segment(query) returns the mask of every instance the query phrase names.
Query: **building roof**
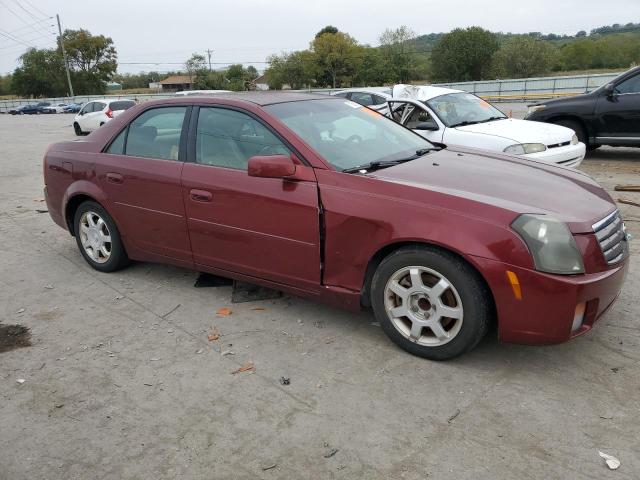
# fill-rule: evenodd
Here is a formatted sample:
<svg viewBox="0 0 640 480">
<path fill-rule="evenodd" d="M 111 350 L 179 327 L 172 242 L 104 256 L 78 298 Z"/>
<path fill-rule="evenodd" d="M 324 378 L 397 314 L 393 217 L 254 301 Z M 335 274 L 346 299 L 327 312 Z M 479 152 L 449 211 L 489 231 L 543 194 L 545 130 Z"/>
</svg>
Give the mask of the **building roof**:
<svg viewBox="0 0 640 480">
<path fill-rule="evenodd" d="M 252 82 L 255 84 L 264 84 L 268 83 L 269 79 L 268 75 L 265 73 L 255 78 Z"/>
<path fill-rule="evenodd" d="M 191 78 L 187 75 L 173 75 L 157 83 L 165 85 L 166 84 L 192 84 L 193 82 Z"/>
</svg>

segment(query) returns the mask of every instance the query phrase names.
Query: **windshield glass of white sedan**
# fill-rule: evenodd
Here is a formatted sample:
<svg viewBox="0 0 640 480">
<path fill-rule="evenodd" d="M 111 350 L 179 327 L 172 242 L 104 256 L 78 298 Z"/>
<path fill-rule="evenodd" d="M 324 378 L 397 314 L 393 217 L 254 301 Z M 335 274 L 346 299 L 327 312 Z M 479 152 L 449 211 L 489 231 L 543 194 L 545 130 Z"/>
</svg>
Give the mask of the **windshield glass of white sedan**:
<svg viewBox="0 0 640 480">
<path fill-rule="evenodd" d="M 447 127 L 452 127 L 489 121 L 506 117 L 502 112 L 484 100 L 474 95 L 467 93 L 452 93 L 439 96 L 427 101 L 427 105 L 433 110 Z"/>
<path fill-rule="evenodd" d="M 415 155 L 417 150 L 434 147 L 428 141 L 380 114 L 356 103 L 346 100 L 331 99 L 281 103 L 265 106 L 266 110 L 277 117 L 336 168 L 342 170 L 373 162 L 399 160 Z"/>
</svg>

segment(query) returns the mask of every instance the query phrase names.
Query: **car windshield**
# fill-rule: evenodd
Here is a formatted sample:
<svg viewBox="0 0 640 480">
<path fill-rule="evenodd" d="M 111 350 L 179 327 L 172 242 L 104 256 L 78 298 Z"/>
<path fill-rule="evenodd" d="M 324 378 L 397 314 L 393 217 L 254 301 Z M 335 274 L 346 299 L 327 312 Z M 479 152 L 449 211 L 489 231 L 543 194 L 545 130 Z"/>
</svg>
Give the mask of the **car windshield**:
<svg viewBox="0 0 640 480">
<path fill-rule="evenodd" d="M 266 110 L 278 118 L 332 165 L 338 170 L 348 170 L 361 165 L 372 163 L 402 160 L 415 156 L 418 150 L 434 148 L 431 143 L 384 116 L 352 101 L 334 98 L 325 100 L 314 100 L 282 103 L 265 106 Z"/>
<path fill-rule="evenodd" d="M 507 118 L 502 112 L 484 100 L 470 93 L 452 93 L 439 96 L 425 102 L 438 116 L 447 127 L 453 127 L 481 123 L 493 120 Z"/>
</svg>

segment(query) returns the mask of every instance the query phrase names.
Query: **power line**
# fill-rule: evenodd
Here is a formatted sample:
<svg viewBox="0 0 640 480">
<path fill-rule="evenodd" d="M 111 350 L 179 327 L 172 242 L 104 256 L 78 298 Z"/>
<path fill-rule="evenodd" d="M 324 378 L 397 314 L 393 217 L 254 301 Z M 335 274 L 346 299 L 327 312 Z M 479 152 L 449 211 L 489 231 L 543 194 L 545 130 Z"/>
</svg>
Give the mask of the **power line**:
<svg viewBox="0 0 640 480">
<path fill-rule="evenodd" d="M 51 15 L 47 14 L 40 9 L 36 6 L 32 4 L 29 0 L 22 0 L 32 8 L 44 16 L 49 18 L 53 18 Z"/>
<path fill-rule="evenodd" d="M 0 0 L 0 4 L 13 15 L 17 18 L 23 23 L 26 25 L 24 26 L 31 28 L 34 32 L 39 33 L 41 33 L 43 27 L 37 28 L 32 24 L 26 20 L 20 15 L 17 13 L 11 8 L 2 0 Z"/>
<path fill-rule="evenodd" d="M 35 20 L 38 20 L 38 17 L 37 17 L 32 13 L 29 11 L 21 4 L 16 0 L 13 0 L 14 5 L 15 4 L 22 10 Z"/>
</svg>

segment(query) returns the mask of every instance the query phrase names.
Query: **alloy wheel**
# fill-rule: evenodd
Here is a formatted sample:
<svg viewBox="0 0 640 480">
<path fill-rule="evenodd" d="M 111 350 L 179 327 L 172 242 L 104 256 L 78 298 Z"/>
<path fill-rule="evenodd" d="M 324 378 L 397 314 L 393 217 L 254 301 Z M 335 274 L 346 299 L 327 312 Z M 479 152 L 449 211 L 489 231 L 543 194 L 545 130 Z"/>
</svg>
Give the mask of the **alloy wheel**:
<svg viewBox="0 0 640 480">
<path fill-rule="evenodd" d="M 461 329 L 464 315 L 462 302 L 456 289 L 446 277 L 434 270 L 423 266 L 406 266 L 396 271 L 387 281 L 384 292 L 386 312 L 393 326 L 407 339 L 422 346 L 434 347 L 446 344 L 455 338 Z"/>
<path fill-rule="evenodd" d="M 92 211 L 87 211 L 82 214 L 79 224 L 80 225 L 79 232 L 81 245 L 90 259 L 97 263 L 104 263 L 108 261 L 111 255 L 112 247 L 111 235 L 106 223 L 100 215 Z"/>
</svg>

